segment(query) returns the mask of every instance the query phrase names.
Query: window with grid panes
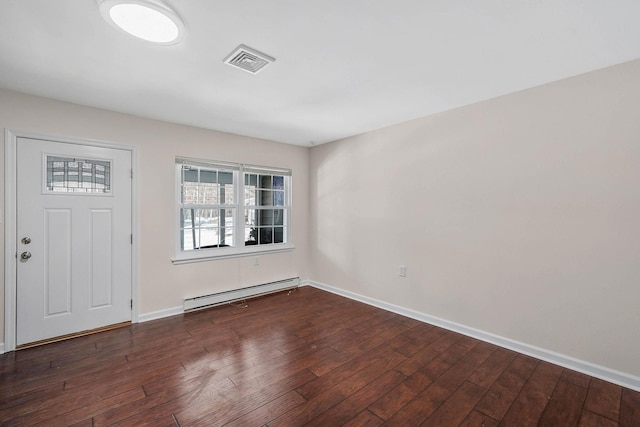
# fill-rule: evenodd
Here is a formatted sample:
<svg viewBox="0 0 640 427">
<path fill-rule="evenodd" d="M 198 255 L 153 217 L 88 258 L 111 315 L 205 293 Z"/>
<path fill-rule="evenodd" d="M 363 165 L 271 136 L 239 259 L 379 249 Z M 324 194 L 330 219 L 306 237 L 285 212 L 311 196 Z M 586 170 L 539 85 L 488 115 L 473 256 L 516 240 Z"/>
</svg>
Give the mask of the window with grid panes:
<svg viewBox="0 0 640 427">
<path fill-rule="evenodd" d="M 245 198 L 244 202 L 245 214 L 245 245 L 264 245 L 285 242 L 286 228 L 285 216 L 288 208 L 285 204 L 285 176 L 271 173 L 259 173 L 250 171 L 244 173 L 244 192 Z"/>
<path fill-rule="evenodd" d="M 284 249 L 289 246 L 290 191 L 291 173 L 286 170 L 227 163 L 205 162 L 200 160 L 176 159 L 176 169 L 178 192 L 178 259 L 217 257 Z"/>
</svg>

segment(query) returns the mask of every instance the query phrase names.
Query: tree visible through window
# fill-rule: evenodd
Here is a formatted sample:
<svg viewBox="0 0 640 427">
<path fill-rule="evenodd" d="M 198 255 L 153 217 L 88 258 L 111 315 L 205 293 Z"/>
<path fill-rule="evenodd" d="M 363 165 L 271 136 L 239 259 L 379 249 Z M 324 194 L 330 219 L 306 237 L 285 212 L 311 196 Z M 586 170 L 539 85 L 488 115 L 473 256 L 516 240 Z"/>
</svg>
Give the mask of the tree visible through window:
<svg viewBox="0 0 640 427">
<path fill-rule="evenodd" d="M 229 170 L 217 169 L 188 165 L 182 165 L 181 169 L 182 183 L 180 216 L 181 244 L 182 250 L 189 250 L 233 246 L 234 242 L 234 184 L 234 172 Z"/>
<path fill-rule="evenodd" d="M 245 245 L 258 245 L 284 242 L 285 190 L 285 177 L 280 175 L 245 173 L 244 177 L 245 209 Z"/>
<path fill-rule="evenodd" d="M 286 170 L 231 164 L 210 163 L 185 159 L 177 159 L 176 166 L 179 189 L 178 211 L 179 225 L 179 249 L 181 253 L 206 250 L 210 256 L 233 253 L 253 252 L 288 243 L 290 186 L 291 174 Z"/>
</svg>

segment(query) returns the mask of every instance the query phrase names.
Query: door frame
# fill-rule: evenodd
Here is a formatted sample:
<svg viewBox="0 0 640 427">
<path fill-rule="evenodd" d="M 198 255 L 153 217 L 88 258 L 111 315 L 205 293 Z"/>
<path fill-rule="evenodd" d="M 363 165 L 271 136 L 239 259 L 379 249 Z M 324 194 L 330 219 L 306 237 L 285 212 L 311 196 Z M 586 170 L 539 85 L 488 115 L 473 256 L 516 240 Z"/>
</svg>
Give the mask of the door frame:
<svg viewBox="0 0 640 427">
<path fill-rule="evenodd" d="M 0 354 L 15 350 L 16 346 L 17 280 L 17 146 L 18 138 L 26 138 L 63 143 L 123 150 L 131 152 L 132 165 L 131 198 L 131 222 L 133 238 L 132 246 L 131 293 L 133 302 L 131 322 L 136 324 L 139 320 L 139 238 L 137 173 L 138 169 L 137 150 L 136 146 L 105 141 L 81 138 L 55 136 L 12 129 L 5 129 L 5 140 L 4 225 L 5 249 L 4 258 L 4 349 L 0 348 Z"/>
</svg>

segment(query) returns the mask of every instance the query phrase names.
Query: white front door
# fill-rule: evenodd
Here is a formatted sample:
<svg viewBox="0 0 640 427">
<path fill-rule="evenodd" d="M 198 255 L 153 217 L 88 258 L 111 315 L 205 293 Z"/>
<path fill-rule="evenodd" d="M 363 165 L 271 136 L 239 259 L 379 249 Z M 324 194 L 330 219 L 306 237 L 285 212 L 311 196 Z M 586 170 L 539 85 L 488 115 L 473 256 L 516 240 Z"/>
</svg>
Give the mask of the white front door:
<svg viewBox="0 0 640 427">
<path fill-rule="evenodd" d="M 131 320 L 132 255 L 131 152 L 126 150 L 48 141 L 18 137 L 17 142 L 17 271 L 16 344 L 20 345 L 124 322 Z"/>
</svg>

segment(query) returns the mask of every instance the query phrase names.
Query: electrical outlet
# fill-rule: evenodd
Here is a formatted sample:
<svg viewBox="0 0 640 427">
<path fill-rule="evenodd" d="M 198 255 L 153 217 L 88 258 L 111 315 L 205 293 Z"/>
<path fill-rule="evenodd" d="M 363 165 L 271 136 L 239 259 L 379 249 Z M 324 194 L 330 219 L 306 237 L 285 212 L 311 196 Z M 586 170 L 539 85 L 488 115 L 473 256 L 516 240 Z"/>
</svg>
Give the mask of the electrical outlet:
<svg viewBox="0 0 640 427">
<path fill-rule="evenodd" d="M 399 275 L 402 277 L 406 277 L 406 266 L 401 265 L 399 268 Z"/>
<path fill-rule="evenodd" d="M 260 261 L 259 257 L 254 257 L 253 260 L 253 266 L 258 266 L 260 265 Z"/>
</svg>

